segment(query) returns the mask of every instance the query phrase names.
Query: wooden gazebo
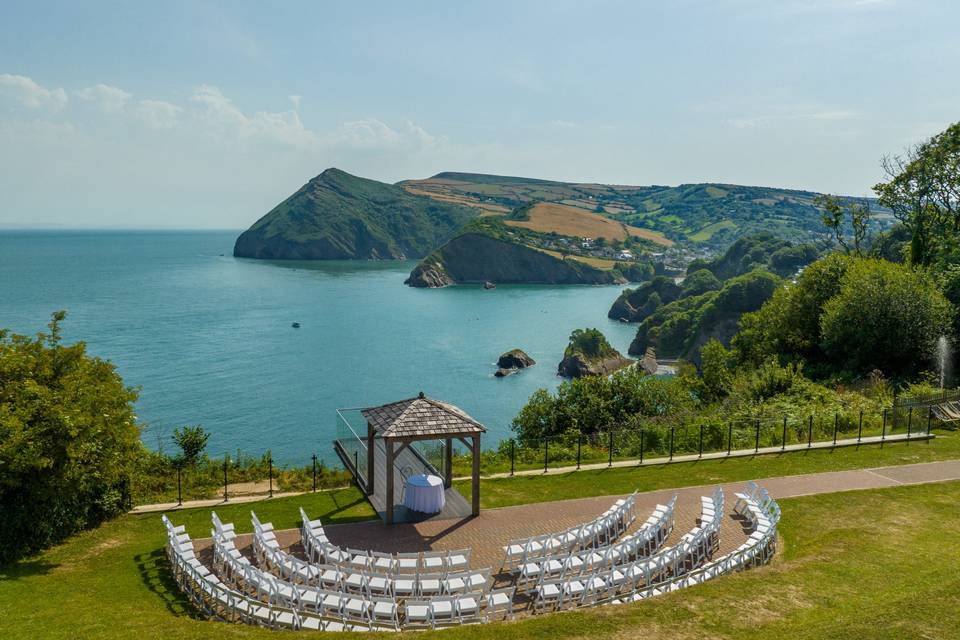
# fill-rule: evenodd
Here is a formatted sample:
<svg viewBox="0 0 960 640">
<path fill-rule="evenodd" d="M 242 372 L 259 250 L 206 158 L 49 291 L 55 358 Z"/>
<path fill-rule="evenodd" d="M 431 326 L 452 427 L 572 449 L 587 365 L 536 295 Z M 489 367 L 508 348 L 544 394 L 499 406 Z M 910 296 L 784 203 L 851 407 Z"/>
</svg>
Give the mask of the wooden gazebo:
<svg viewBox="0 0 960 640">
<path fill-rule="evenodd" d="M 481 436 L 486 430 L 484 426 L 456 406 L 427 397 L 422 392 L 416 397 L 376 407 L 362 409 L 361 414 L 367 419 L 367 493 L 374 496 L 378 481 L 385 483 L 385 523 L 390 524 L 394 523 L 395 479 L 395 466 L 397 457 L 415 441 L 444 440 L 445 444 L 442 474 L 445 488 L 451 489 L 453 476 L 452 459 L 453 440 L 458 440 L 472 451 L 472 515 L 479 515 L 479 487 Z M 381 439 L 385 447 L 385 462 L 382 479 L 377 477 L 375 455 L 377 438 Z"/>
</svg>

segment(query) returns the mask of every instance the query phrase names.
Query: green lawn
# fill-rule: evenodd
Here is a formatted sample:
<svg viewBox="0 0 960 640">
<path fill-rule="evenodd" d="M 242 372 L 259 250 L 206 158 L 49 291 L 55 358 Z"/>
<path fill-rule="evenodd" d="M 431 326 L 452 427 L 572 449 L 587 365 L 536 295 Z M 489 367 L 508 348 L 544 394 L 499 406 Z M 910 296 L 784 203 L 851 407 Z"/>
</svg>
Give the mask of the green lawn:
<svg viewBox="0 0 960 640">
<path fill-rule="evenodd" d="M 960 574 L 957 570 L 960 482 L 885 490 L 856 492 L 783 500 L 783 554 L 772 566 L 720 579 L 714 583 L 640 604 L 543 617 L 502 627 L 488 624 L 454 632 L 458 638 L 508 636 L 513 637 L 716 637 L 863 638 L 960 637 Z M 157 514 L 120 518 L 26 561 L 0 571 L 0 626 L 4 638 L 150 638 L 279 637 L 264 630 L 198 620 L 171 583 L 162 550 L 164 534 Z M 632 490 L 802 472 L 958 457 L 958 438 L 952 434 L 929 445 L 921 443 L 778 456 L 633 470 L 618 470 L 484 482 L 483 493 L 486 504 L 507 504 Z M 369 519 L 374 514 L 356 489 L 346 489 L 253 504 L 259 515 L 282 529 L 297 525 L 297 505 L 330 523 Z M 172 517 L 195 537 L 209 535 L 209 508 L 178 512 Z M 216 509 L 221 516 L 248 531 L 250 505 L 231 505 Z"/>
</svg>

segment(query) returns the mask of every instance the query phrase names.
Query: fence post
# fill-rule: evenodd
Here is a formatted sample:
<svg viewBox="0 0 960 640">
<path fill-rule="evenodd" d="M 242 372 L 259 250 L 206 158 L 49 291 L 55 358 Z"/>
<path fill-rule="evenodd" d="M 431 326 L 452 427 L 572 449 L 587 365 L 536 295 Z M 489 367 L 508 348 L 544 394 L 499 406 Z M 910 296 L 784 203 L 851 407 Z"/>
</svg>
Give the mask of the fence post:
<svg viewBox="0 0 960 640">
<path fill-rule="evenodd" d="M 860 410 L 859 418 L 858 435 L 857 442 L 860 443 L 862 439 L 863 416 L 863 410 Z"/>
<path fill-rule="evenodd" d="M 645 433 L 643 428 L 641 426 L 640 435 L 640 464 L 643 464 L 644 458 L 644 437 Z"/>
<path fill-rule="evenodd" d="M 835 412 L 835 417 L 833 435 L 833 446 L 836 447 L 838 428 L 838 413 Z"/>
<path fill-rule="evenodd" d="M 582 432 L 578 432 L 577 465 L 577 470 L 580 470 L 581 466 L 581 459 L 582 437 Z"/>
<path fill-rule="evenodd" d="M 784 451 L 786 446 L 787 430 L 787 416 L 784 416 L 783 420 L 782 441 L 782 445 L 781 450 Z"/>
<path fill-rule="evenodd" d="M 701 423 L 699 430 L 699 452 L 698 457 L 702 458 L 703 450 L 703 439 L 704 427 Z"/>
<path fill-rule="evenodd" d="M 908 414 L 907 436 L 907 440 L 909 440 L 911 436 L 912 426 L 912 415 L 913 409 L 912 405 L 909 409 Z"/>
<path fill-rule="evenodd" d="M 608 467 L 612 467 L 613 457 L 614 436 L 614 432 L 611 428 L 609 435 Z"/>
<path fill-rule="evenodd" d="M 181 478 L 181 466 L 179 463 L 177 466 L 177 479 L 178 501 L 178 506 L 182 506 L 182 501 Z"/>
<path fill-rule="evenodd" d="M 354 467 L 359 477 L 358 455 L 358 451 L 356 449 L 354 452 Z M 369 474 L 369 470 L 368 469 L 367 474 L 368 475 Z M 366 482 L 366 478 L 364 478 L 365 483 Z"/>
<path fill-rule="evenodd" d="M 670 438 L 670 442 L 669 459 L 672 461 L 674 453 L 674 444 L 675 430 L 675 426 L 671 426 Z"/>
<path fill-rule="evenodd" d="M 887 409 L 885 408 L 882 412 L 882 431 L 881 442 L 885 441 L 886 426 L 887 422 Z"/>
<path fill-rule="evenodd" d="M 728 446 L 727 453 L 728 457 L 731 453 L 732 445 L 732 424 L 728 424 Z"/>
<path fill-rule="evenodd" d="M 272 452 L 268 459 L 268 468 L 269 490 L 269 498 L 273 497 L 272 469 Z"/>
<path fill-rule="evenodd" d="M 510 442 L 510 475 L 513 476 L 515 469 L 515 440 L 511 439 Z"/>
<path fill-rule="evenodd" d="M 812 442 L 813 420 L 813 415 L 811 414 L 809 418 L 808 435 L 808 448 L 812 447 Z"/>
<path fill-rule="evenodd" d="M 227 468 L 229 456 L 225 456 L 223 466 L 224 496 L 224 502 L 228 501 L 227 476 Z"/>
<path fill-rule="evenodd" d="M 932 411 L 932 406 L 928 406 L 927 429 L 926 434 L 929 438 L 931 431 L 931 425 L 933 412 Z"/>
<path fill-rule="evenodd" d="M 317 469 L 316 464 L 317 459 L 316 454 L 312 454 L 312 473 L 313 479 L 312 488 L 313 492 L 316 492 L 316 473 Z"/>
<path fill-rule="evenodd" d="M 759 449 L 760 427 L 760 420 L 757 418 L 755 427 L 756 431 L 755 438 L 755 455 Z"/>
<path fill-rule="evenodd" d="M 544 437 L 544 473 L 548 472 L 548 447 L 549 437 Z"/>
</svg>

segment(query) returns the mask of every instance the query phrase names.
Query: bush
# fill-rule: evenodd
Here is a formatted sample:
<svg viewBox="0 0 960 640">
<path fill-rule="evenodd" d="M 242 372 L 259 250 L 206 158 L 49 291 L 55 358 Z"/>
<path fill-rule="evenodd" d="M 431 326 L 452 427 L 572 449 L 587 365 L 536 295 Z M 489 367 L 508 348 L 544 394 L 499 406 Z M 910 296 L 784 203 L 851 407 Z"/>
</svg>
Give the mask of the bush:
<svg viewBox="0 0 960 640">
<path fill-rule="evenodd" d="M 49 333 L 31 337 L 0 332 L 0 512 L 0 563 L 6 563 L 41 549 L 127 510 L 131 505 L 130 483 L 133 466 L 142 449 L 133 406 L 138 393 L 124 384 L 111 363 L 88 356 L 83 342 L 68 347 L 61 344 L 60 325 L 66 313 L 56 312 L 49 325 Z"/>
<path fill-rule="evenodd" d="M 821 322 L 825 352 L 847 370 L 858 376 L 877 368 L 890 377 L 914 375 L 930 362 L 938 336 L 950 334 L 953 310 L 926 272 L 875 259 L 857 261 L 850 266 L 841 283 L 840 291 L 824 305 Z"/>
</svg>

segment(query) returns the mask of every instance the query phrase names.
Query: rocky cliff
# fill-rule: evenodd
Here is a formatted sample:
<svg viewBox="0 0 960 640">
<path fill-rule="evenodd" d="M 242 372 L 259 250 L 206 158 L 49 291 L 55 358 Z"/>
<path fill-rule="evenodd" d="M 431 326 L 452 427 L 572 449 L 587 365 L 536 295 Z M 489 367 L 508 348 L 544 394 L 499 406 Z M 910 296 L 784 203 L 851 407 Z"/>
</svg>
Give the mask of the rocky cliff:
<svg viewBox="0 0 960 640">
<path fill-rule="evenodd" d="M 589 284 L 608 284 L 623 283 L 625 279 L 617 272 L 601 270 L 572 259 L 563 259 L 509 240 L 498 238 L 479 231 L 468 231 L 452 239 L 418 265 L 405 283 L 414 287 L 440 287 L 456 283 L 472 283 Z"/>
</svg>

